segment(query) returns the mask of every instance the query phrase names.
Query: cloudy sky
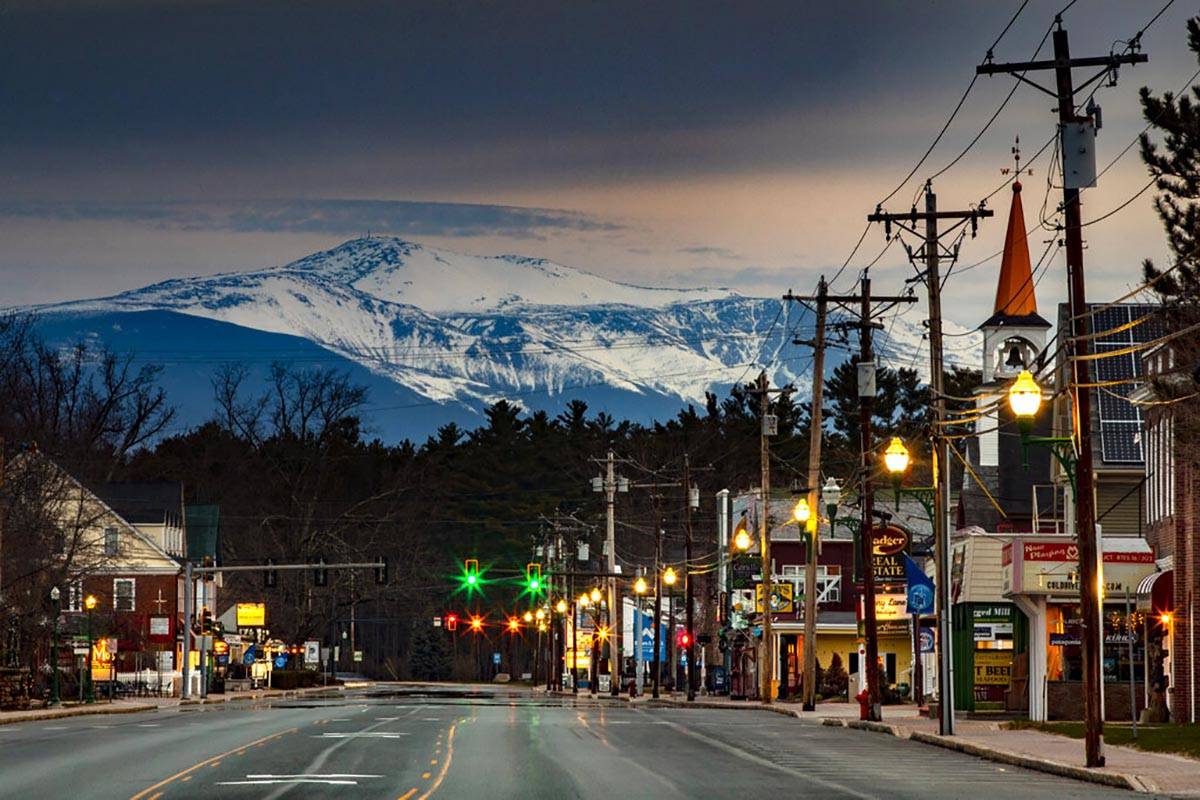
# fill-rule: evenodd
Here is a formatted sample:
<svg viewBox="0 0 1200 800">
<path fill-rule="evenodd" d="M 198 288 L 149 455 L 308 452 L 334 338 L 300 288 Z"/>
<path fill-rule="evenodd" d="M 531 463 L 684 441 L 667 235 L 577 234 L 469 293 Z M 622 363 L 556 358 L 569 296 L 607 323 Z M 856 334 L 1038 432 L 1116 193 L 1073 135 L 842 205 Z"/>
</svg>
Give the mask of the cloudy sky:
<svg viewBox="0 0 1200 800">
<path fill-rule="evenodd" d="M 93 297 L 167 278 L 279 264 L 370 230 L 477 254 L 509 252 L 543 256 L 619 279 L 666 285 L 729 285 L 754 294 L 808 289 L 844 262 L 872 210 L 910 170 L 949 115 L 988 48 L 1021 2 L 680 0 L 605 2 L 589 0 L 8 0 L 0 6 L 0 172 L 0 268 L 8 305 Z M 1176 2 L 1143 36 L 1150 64 L 1121 70 L 1119 85 L 1096 93 L 1105 115 L 1097 149 L 1104 165 L 1142 129 L 1137 88 L 1179 89 L 1198 67 L 1183 33 L 1189 5 Z M 1053 134 L 1052 99 L 1023 85 L 968 155 L 934 182 L 943 207 L 964 207 L 999 187 L 1016 135 L 1029 157 Z M 1166 252 L 1148 192 L 1123 211 L 1088 230 L 1089 294 L 1112 297 L 1135 281 L 1139 260 Z M 1102 55 L 1144 26 L 1162 2 L 1078 0 L 1065 16 L 1073 55 Z M 981 77 L 940 145 L 886 208 L 906 211 L 922 181 L 955 158 L 1001 104 L 1014 81 Z M 1096 218 L 1130 198 L 1147 180 L 1134 148 L 1084 195 L 1084 219 Z M 994 53 L 998 61 L 1029 59 L 1064 1 L 1031 0 Z M 991 263 L 947 284 L 949 314 L 972 325 L 987 315 L 996 283 Z M 999 250 L 1008 206 L 1007 189 L 991 201 L 999 216 L 962 245 L 965 265 Z M 896 246 L 872 270 L 878 287 L 895 288 L 912 272 Z M 1048 150 L 1025 181 L 1027 222 L 1033 225 L 1046 189 Z M 880 229 L 869 234 L 838 289 L 885 245 Z M 1044 305 L 1059 298 L 1064 281 L 1060 256 L 1038 289 Z"/>
</svg>

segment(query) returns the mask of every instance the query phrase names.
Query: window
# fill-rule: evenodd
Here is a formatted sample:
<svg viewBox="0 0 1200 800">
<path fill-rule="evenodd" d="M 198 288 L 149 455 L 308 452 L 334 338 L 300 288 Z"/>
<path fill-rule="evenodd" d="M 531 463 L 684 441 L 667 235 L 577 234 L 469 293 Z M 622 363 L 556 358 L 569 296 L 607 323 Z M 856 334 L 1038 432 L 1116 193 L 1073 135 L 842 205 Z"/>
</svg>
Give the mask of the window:
<svg viewBox="0 0 1200 800">
<path fill-rule="evenodd" d="M 67 590 L 67 601 L 65 610 L 69 612 L 80 612 L 84 610 L 83 605 L 83 598 L 84 596 L 81 583 L 77 581 L 68 585 Z"/>
<path fill-rule="evenodd" d="M 113 557 L 118 555 L 119 547 L 119 533 L 117 527 L 106 527 L 104 531 L 103 548 L 103 552 L 105 556 Z"/>
<path fill-rule="evenodd" d="M 113 586 L 114 610 L 119 611 L 131 612 L 135 610 L 135 579 L 127 578 L 114 579 Z"/>
<path fill-rule="evenodd" d="M 817 603 L 836 603 L 840 601 L 841 565 L 818 565 L 817 578 Z M 801 565 L 783 565 L 778 580 L 794 583 L 794 596 L 801 599 L 804 594 L 806 567 Z"/>
</svg>

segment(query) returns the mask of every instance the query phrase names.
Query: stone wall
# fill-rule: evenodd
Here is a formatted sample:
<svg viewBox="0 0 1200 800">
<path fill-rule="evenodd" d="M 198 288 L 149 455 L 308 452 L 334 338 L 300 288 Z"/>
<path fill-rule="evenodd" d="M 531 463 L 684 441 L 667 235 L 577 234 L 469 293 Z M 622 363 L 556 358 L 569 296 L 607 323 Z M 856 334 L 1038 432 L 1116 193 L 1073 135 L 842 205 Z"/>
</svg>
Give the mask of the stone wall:
<svg viewBox="0 0 1200 800">
<path fill-rule="evenodd" d="M 1083 713 L 1082 682 L 1072 681 L 1050 681 L 1047 685 L 1047 710 L 1049 720 L 1081 720 Z M 1105 720 L 1111 722 L 1129 722 L 1131 718 L 1130 707 L 1130 687 L 1128 681 L 1105 682 Z M 1134 686 L 1137 714 L 1144 708 L 1144 689 L 1141 682 L 1137 682 Z"/>
<path fill-rule="evenodd" d="M 22 710 L 30 708 L 30 694 L 31 680 L 29 670 L 6 668 L 0 668 L 0 710 Z"/>
</svg>

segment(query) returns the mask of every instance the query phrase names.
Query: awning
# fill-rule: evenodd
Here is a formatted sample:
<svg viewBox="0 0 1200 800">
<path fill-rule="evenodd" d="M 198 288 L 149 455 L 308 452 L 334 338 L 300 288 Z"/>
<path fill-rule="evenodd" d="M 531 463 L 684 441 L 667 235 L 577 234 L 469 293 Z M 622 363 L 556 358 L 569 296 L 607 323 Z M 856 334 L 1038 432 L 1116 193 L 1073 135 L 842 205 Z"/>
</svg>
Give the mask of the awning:
<svg viewBox="0 0 1200 800">
<path fill-rule="evenodd" d="M 1138 606 L 1143 609 L 1152 609 L 1159 612 L 1172 610 L 1174 605 L 1173 594 L 1173 570 L 1164 570 L 1149 574 L 1140 581 L 1137 588 Z"/>
</svg>

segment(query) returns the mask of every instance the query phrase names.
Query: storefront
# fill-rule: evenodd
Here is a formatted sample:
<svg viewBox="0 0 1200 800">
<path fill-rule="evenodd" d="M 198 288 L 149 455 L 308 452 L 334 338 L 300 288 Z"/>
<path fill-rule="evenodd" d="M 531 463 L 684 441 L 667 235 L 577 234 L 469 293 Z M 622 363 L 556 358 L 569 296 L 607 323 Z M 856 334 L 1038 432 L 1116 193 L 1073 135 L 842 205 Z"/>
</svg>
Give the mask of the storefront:
<svg viewBox="0 0 1200 800">
<path fill-rule="evenodd" d="M 1082 656 L 1079 634 L 1083 623 L 1079 609 L 1079 578 L 1078 547 L 1072 537 L 1017 537 L 1003 547 L 1004 592 L 1029 619 L 1029 648 L 1027 666 L 1027 707 L 1029 718 L 1037 720 L 1078 718 L 1082 704 Z M 1104 648 L 1102 659 L 1106 718 L 1114 720 L 1129 719 L 1131 704 L 1144 705 L 1145 654 L 1144 615 L 1133 606 L 1140 581 L 1155 570 L 1154 554 L 1143 539 L 1131 537 L 1110 537 L 1102 541 L 1101 577 Z M 1129 686 L 1132 677 L 1134 686 L 1132 699 Z"/>
<path fill-rule="evenodd" d="M 1009 707 L 1009 694 L 1013 690 L 1014 680 L 1024 669 L 1024 653 L 1027 636 L 1025 618 L 1011 602 L 990 603 L 960 603 L 953 606 L 953 639 L 955 680 L 955 708 L 962 711 L 999 711 Z"/>
</svg>

